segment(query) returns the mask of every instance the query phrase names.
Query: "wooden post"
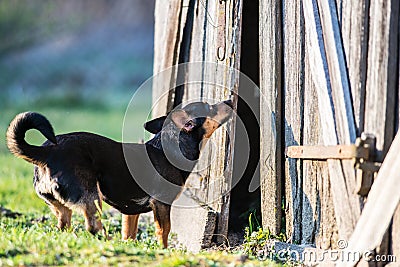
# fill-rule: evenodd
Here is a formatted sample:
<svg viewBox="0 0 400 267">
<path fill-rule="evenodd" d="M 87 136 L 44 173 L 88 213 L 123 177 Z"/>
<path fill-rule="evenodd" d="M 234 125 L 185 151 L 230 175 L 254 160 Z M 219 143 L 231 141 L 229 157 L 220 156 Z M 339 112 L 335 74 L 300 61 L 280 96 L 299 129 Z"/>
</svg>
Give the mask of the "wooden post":
<svg viewBox="0 0 400 267">
<path fill-rule="evenodd" d="M 156 29 L 156 34 L 165 35 L 171 30 L 176 38 L 168 44 L 164 44 L 165 40 L 156 36 L 155 49 L 161 48 L 155 57 L 155 70 L 160 68 L 168 58 L 168 64 L 185 63 L 189 64 L 172 71 L 166 78 L 166 82 L 160 87 L 179 88 L 175 90 L 174 101 L 169 93 L 160 106 L 162 115 L 168 110 L 172 102 L 176 104 L 203 100 L 212 103 L 230 98 L 232 93 L 237 93 L 239 80 L 240 44 L 242 0 L 210 1 L 181 0 L 170 3 L 167 10 L 164 2 L 158 1 L 158 9 L 156 8 L 156 25 L 166 23 L 171 29 L 164 27 L 165 32 Z M 235 130 L 235 119 L 215 131 L 209 143 L 215 144 L 202 150 L 200 162 L 187 181 L 185 190 L 171 210 L 172 232 L 177 233 L 178 241 L 193 252 L 209 245 L 213 237 L 219 242 L 225 242 L 228 230 L 230 190 L 233 165 L 233 149 Z M 191 227 L 179 227 L 182 223 Z M 159 89 L 154 88 L 156 96 Z M 167 52 L 164 46 L 170 47 Z M 160 19 L 157 12 L 161 12 Z M 174 9 L 170 7 L 175 4 Z M 166 16 L 168 21 L 164 22 Z"/>
<path fill-rule="evenodd" d="M 327 174 L 327 163 L 297 160 L 302 163 L 302 174 L 302 182 L 299 189 L 301 194 L 301 218 L 298 226 L 301 231 L 301 244 L 313 244 L 316 240 L 316 234 L 321 225 L 322 218 L 319 218 L 320 205 L 319 201 L 324 201 L 323 196 L 318 194 L 318 180 L 323 179 L 322 174 L 324 170 Z M 313 145 L 321 143 L 322 133 L 322 128 L 320 123 L 320 119 L 317 90 L 312 77 L 312 72 L 309 64 L 305 64 L 304 116 L 303 127 L 303 135 L 302 140 L 304 145 Z M 305 55 L 308 59 L 310 50 L 309 51 L 308 46 L 306 43 L 305 50 L 306 48 Z"/>
<path fill-rule="evenodd" d="M 394 0 L 371 1 L 370 21 L 371 20 L 369 44 L 368 59 L 366 102 L 364 131 L 373 134 L 377 137 L 377 149 L 383 152 L 377 158 L 382 160 L 390 145 L 394 135 L 395 106 L 396 92 L 398 89 L 397 81 L 398 77 L 394 72 L 398 65 L 398 34 L 399 12 L 399 1 Z"/>
<path fill-rule="evenodd" d="M 362 0 L 358 1 L 346 0 L 342 0 L 341 5 L 342 15 L 340 24 L 343 44 L 346 60 L 353 104 L 356 128 L 359 136 L 363 131 L 364 124 L 365 100 L 366 81 L 367 67 L 368 37 L 369 25 L 369 10 L 370 0 Z"/>
<path fill-rule="evenodd" d="M 304 23 L 301 4 L 300 1 L 284 1 L 284 6 L 283 45 L 284 49 L 283 54 L 283 75 L 284 80 L 283 84 L 284 94 L 284 114 L 285 146 L 300 145 L 302 140 L 304 108 L 303 104 L 304 98 L 304 40 L 303 29 Z M 303 195 L 302 188 L 302 181 L 301 162 L 294 159 L 285 158 L 285 198 L 286 236 L 296 242 L 301 242 L 302 210 L 302 199 Z"/>
<path fill-rule="evenodd" d="M 182 0 L 175 0 L 169 1 L 167 5 L 164 1 L 157 0 L 155 4 L 155 22 L 154 45 L 154 60 L 153 75 L 157 75 L 161 72 L 162 77 L 154 79 L 153 84 L 153 103 L 154 107 L 152 113 L 153 118 L 159 117 L 165 115 L 171 108 L 173 91 L 170 91 L 171 84 L 175 83 L 175 69 L 169 69 L 169 71 L 164 71 L 177 64 L 178 60 L 177 56 L 181 34 Z"/>
<path fill-rule="evenodd" d="M 274 234 L 279 234 L 281 230 L 282 212 L 282 194 L 283 166 L 282 129 L 282 66 L 282 12 L 281 1 L 267 0 L 265 1 L 260 1 L 260 58 L 260 87 L 261 91 L 260 102 L 260 139 L 261 146 L 260 153 L 260 168 L 262 215 L 263 227 L 270 230 Z"/>
<path fill-rule="evenodd" d="M 330 86 L 327 89 L 331 95 L 334 107 L 335 119 L 337 125 L 336 130 L 338 137 L 339 144 L 348 144 L 355 143 L 356 135 L 350 88 L 343 47 L 342 46 L 342 40 L 337 15 L 336 8 L 334 0 L 318 0 L 318 8 L 320 15 L 321 23 L 323 34 L 326 58 L 326 62 L 328 66 Z M 349 168 L 354 172 L 354 167 Z"/>
</svg>

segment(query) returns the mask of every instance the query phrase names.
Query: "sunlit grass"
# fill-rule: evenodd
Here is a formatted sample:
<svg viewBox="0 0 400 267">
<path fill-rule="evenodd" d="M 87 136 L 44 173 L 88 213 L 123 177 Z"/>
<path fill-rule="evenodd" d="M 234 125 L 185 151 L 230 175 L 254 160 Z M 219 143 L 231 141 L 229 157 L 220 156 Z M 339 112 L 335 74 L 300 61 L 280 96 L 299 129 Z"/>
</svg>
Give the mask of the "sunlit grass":
<svg viewBox="0 0 400 267">
<path fill-rule="evenodd" d="M 5 153 L 0 153 L 0 160 L 1 164 L 0 173 L 0 205 L 19 212 L 43 212 L 48 209 L 43 200 L 39 199 L 34 190 L 32 181 L 33 175 L 33 166 L 30 164 Z"/>
</svg>

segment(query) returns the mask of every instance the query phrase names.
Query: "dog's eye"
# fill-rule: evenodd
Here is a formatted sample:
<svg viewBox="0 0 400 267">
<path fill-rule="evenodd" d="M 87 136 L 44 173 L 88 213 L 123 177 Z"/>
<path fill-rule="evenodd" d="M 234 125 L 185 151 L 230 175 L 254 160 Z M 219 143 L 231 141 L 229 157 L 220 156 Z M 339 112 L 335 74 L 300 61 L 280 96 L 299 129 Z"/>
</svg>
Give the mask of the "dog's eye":
<svg viewBox="0 0 400 267">
<path fill-rule="evenodd" d="M 194 127 L 195 125 L 195 124 L 192 120 L 188 120 L 190 121 L 187 121 L 184 125 L 185 128 L 190 129 Z"/>
<path fill-rule="evenodd" d="M 194 126 L 194 122 L 190 120 L 191 121 L 187 121 L 185 124 L 185 127 L 193 127 Z"/>
</svg>

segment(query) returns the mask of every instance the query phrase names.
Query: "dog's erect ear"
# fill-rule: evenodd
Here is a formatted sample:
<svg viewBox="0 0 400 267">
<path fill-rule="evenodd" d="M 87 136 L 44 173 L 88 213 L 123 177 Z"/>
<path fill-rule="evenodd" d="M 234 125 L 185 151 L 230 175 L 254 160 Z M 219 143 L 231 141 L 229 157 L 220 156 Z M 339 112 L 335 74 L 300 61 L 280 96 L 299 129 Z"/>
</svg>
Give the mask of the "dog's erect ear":
<svg viewBox="0 0 400 267">
<path fill-rule="evenodd" d="M 184 110 L 180 110 L 180 109 L 172 112 L 170 116 L 171 116 L 171 119 L 174 123 L 179 129 L 183 129 L 184 131 L 189 132 L 194 128 L 195 124 L 196 123 L 192 120 L 190 120 L 188 115 Z"/>
<path fill-rule="evenodd" d="M 157 118 L 147 122 L 144 125 L 145 130 L 153 134 L 156 134 L 161 131 L 166 118 L 167 118 L 167 116 L 163 116 L 158 118 Z"/>
</svg>

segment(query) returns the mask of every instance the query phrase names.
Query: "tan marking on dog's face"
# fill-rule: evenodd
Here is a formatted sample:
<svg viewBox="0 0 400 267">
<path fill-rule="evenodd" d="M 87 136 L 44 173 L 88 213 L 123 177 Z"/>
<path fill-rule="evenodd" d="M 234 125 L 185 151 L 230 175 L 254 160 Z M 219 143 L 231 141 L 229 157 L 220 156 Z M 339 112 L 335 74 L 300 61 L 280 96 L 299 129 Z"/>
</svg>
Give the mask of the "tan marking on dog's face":
<svg viewBox="0 0 400 267">
<path fill-rule="evenodd" d="M 213 109 L 216 109 L 217 111 L 215 115 L 211 117 L 208 116 L 205 121 L 203 125 L 203 129 L 205 130 L 204 138 L 210 138 L 214 131 L 227 121 L 232 114 L 232 108 L 222 102 L 219 103 L 213 106 Z"/>
<path fill-rule="evenodd" d="M 214 131 L 220 126 L 219 122 L 209 117 L 207 117 L 203 125 L 203 128 L 205 132 L 203 136 L 207 139 L 210 138 Z"/>
</svg>

